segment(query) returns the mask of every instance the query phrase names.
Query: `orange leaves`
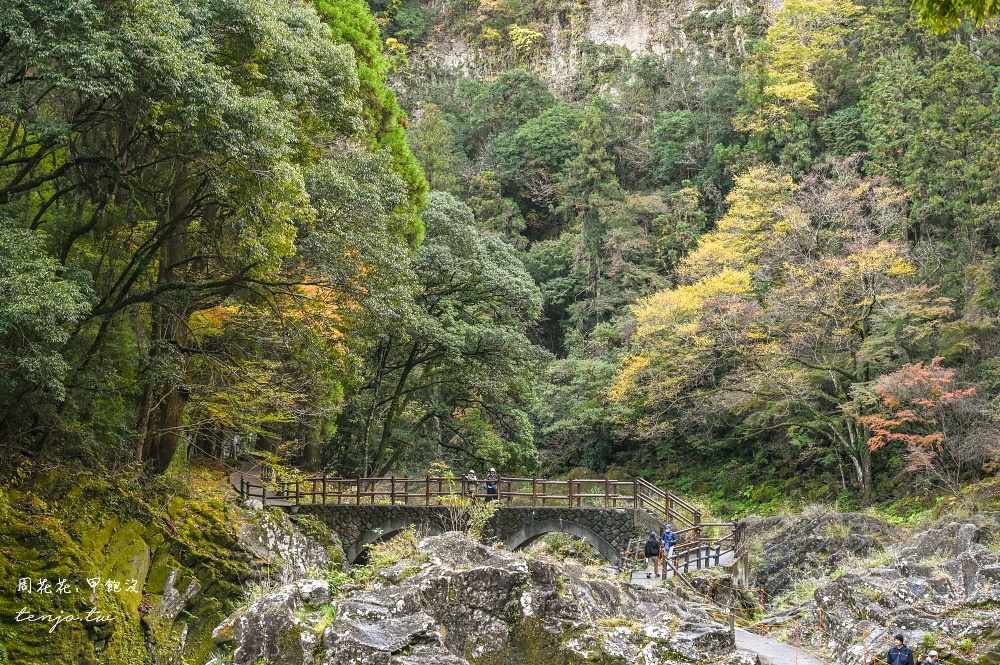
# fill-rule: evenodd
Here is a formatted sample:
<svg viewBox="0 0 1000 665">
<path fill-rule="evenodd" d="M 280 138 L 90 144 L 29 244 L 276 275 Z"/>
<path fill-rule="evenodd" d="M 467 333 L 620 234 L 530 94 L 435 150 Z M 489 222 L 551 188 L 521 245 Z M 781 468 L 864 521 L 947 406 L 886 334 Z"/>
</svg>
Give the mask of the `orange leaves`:
<svg viewBox="0 0 1000 665">
<path fill-rule="evenodd" d="M 285 314 L 289 319 L 308 326 L 319 335 L 331 341 L 339 341 L 345 337 L 345 330 L 353 324 L 346 321 L 346 317 L 360 309 L 360 304 L 339 290 L 324 285 L 306 284 L 297 287 L 291 298 L 291 304 Z"/>
<path fill-rule="evenodd" d="M 906 365 L 891 374 L 881 375 L 873 389 L 882 408 L 882 412 L 860 416 L 859 420 L 871 430 L 868 446 L 874 451 L 891 443 L 903 443 L 908 449 L 909 470 L 915 470 L 930 463 L 945 441 L 945 435 L 941 428 L 939 414 L 940 408 L 976 394 L 976 387 L 954 388 L 955 371 L 941 366 L 942 357 L 936 357 L 929 363 L 920 362 Z"/>
</svg>

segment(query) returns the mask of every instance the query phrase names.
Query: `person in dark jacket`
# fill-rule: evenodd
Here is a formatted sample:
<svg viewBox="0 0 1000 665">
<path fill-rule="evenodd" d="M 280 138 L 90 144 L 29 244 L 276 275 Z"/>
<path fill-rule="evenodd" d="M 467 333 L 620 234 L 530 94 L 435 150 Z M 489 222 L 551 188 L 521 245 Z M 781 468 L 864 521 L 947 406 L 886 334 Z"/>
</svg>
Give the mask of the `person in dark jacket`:
<svg viewBox="0 0 1000 665">
<path fill-rule="evenodd" d="M 486 477 L 483 486 L 486 492 L 488 502 L 496 502 L 498 499 L 498 489 L 499 477 L 494 467 L 490 469 Z"/>
<path fill-rule="evenodd" d="M 646 564 L 646 578 L 652 578 L 649 570 L 650 562 L 653 565 L 656 578 L 660 578 L 659 560 L 661 544 L 655 531 L 651 531 L 645 544 L 644 548 L 644 552 Z"/>
<path fill-rule="evenodd" d="M 901 633 L 894 636 L 894 645 L 888 650 L 887 661 L 888 665 L 915 665 L 913 653 L 910 650 L 904 643 L 904 637 Z"/>
</svg>

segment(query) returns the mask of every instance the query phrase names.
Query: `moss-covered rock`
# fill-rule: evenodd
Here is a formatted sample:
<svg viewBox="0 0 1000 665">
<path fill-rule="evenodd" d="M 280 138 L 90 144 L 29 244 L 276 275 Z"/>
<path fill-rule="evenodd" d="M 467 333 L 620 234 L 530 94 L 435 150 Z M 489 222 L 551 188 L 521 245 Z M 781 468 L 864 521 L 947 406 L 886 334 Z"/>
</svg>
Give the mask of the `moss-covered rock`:
<svg viewBox="0 0 1000 665">
<path fill-rule="evenodd" d="M 234 502 L 225 502 L 218 489 L 227 487 L 222 472 L 205 473 L 206 490 L 193 497 L 145 498 L 139 488 L 123 480 L 115 484 L 90 473 L 58 469 L 34 476 L 15 489 L 0 490 L 0 590 L 0 665 L 92 665 L 168 665 L 206 662 L 214 646 L 212 631 L 243 601 L 245 584 L 285 569 L 292 579 L 305 567 L 300 560 L 264 546 L 248 549 L 240 535 L 248 528 L 284 534 L 275 539 L 296 544 L 297 550 L 309 552 L 313 563 L 339 568 L 338 551 L 332 535 L 320 543 L 302 535 L 288 518 L 244 510 Z M 15 591 L 21 579 L 32 579 L 32 590 Z M 52 593 L 38 593 L 38 580 L 47 580 Z"/>
</svg>

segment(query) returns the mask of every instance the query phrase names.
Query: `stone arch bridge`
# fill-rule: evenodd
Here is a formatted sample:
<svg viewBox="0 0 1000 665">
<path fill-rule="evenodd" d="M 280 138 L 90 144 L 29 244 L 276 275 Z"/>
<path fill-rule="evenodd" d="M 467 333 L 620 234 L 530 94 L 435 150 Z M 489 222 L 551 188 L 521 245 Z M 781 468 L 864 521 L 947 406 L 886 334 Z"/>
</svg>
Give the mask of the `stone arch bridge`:
<svg viewBox="0 0 1000 665">
<path fill-rule="evenodd" d="M 675 563 L 718 564 L 721 557 L 742 548 L 742 530 L 732 523 L 703 523 L 700 511 L 678 497 L 643 480 L 621 481 L 606 479 L 551 480 L 534 478 L 503 478 L 498 481 L 497 508 L 484 524 L 483 533 L 487 540 L 504 543 L 509 550 L 521 549 L 548 532 L 567 533 L 590 543 L 612 564 L 621 564 L 621 553 L 642 534 L 659 530 L 666 521 L 673 524 L 682 544 L 672 552 Z M 266 487 L 250 468 L 233 475 L 233 482 L 243 498 L 260 500 L 264 505 L 278 505 L 293 513 L 315 515 L 340 536 L 349 562 L 354 563 L 363 557 L 366 546 L 413 526 L 427 534 L 462 529 L 470 516 L 470 504 L 486 500 L 479 481 L 448 478 L 378 478 L 350 479 L 323 477 L 273 483 Z"/>
</svg>

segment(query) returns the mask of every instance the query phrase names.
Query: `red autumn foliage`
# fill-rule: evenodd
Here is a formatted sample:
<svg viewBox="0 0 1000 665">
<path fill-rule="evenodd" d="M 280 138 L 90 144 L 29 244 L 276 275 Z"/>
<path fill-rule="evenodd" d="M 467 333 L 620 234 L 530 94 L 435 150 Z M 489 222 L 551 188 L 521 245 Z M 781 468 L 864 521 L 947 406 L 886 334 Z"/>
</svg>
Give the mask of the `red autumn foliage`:
<svg viewBox="0 0 1000 665">
<path fill-rule="evenodd" d="M 922 362 L 906 365 L 892 374 L 880 376 L 874 389 L 884 409 L 883 413 L 862 416 L 858 419 L 871 430 L 868 444 L 873 451 L 891 443 L 904 443 L 909 451 L 906 456 L 911 471 L 930 464 L 946 439 L 939 420 L 940 408 L 976 394 L 976 387 L 962 388 L 953 388 L 955 371 L 941 366 L 942 357 L 936 357 L 928 365 Z"/>
</svg>

